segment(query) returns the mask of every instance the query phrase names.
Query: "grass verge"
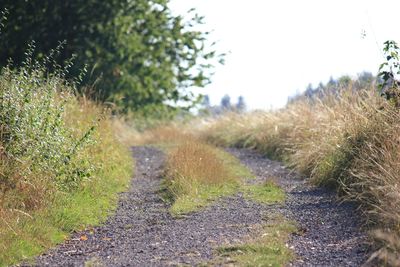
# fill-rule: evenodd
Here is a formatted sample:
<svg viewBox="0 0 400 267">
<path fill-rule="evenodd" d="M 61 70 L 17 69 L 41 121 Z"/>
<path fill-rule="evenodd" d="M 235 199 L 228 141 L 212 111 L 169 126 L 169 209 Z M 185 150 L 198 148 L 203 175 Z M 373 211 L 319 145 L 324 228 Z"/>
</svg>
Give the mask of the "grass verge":
<svg viewBox="0 0 400 267">
<path fill-rule="evenodd" d="M 74 97 L 72 85 L 63 80 L 60 74 L 49 75 L 43 67 L 35 66 L 19 70 L 3 69 L 0 75 L 0 255 L 0 266 L 6 266 L 30 259 L 67 238 L 70 232 L 100 223 L 116 207 L 117 193 L 126 189 L 132 173 L 132 160 L 129 150 L 119 143 L 114 136 L 109 113 L 102 107 L 83 98 Z"/>
<path fill-rule="evenodd" d="M 65 240 L 72 231 L 96 225 L 104 221 L 109 214 L 116 206 L 118 193 L 127 189 L 132 173 L 132 159 L 128 150 L 117 142 L 113 136 L 109 121 L 103 120 L 96 135 L 97 142 L 84 150 L 84 156 L 88 158 L 95 168 L 91 175 L 91 179 L 82 183 L 79 188 L 73 191 L 57 191 L 53 192 L 46 204 L 37 210 L 29 211 L 3 210 L 0 234 L 0 266 L 5 266 L 16 263 L 22 260 L 26 260 Z"/>
</svg>

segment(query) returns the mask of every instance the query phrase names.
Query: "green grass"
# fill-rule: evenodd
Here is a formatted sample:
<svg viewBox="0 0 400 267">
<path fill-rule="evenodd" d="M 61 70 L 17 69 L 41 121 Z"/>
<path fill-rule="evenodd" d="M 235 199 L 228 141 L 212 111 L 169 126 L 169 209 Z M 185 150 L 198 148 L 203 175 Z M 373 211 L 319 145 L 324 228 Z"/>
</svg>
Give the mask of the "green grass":
<svg viewBox="0 0 400 267">
<path fill-rule="evenodd" d="M 10 229 L 2 234 L 2 239 L 0 242 L 0 246 L 7 246 L 5 250 L 1 250 L 0 257 L 0 266 L 5 266 L 17 263 L 22 260 L 26 260 L 43 252 L 50 247 L 65 240 L 73 230 L 79 230 L 91 226 L 97 225 L 105 220 L 107 216 L 115 209 L 117 201 L 117 193 L 126 190 L 132 172 L 131 168 L 132 164 L 129 154 L 127 154 L 126 161 L 121 163 L 118 167 L 113 164 L 110 169 L 102 174 L 96 182 L 90 183 L 83 189 L 72 194 L 59 194 L 52 206 L 40 211 L 31 214 L 32 218 L 26 217 L 10 226 L 15 229 L 16 233 Z"/>
<path fill-rule="evenodd" d="M 272 182 L 267 182 L 267 183 L 260 185 L 243 185 L 242 189 L 245 197 L 252 200 L 260 203 L 269 204 L 279 203 L 284 202 L 285 198 L 285 194 L 283 190 L 278 186 Z"/>
<path fill-rule="evenodd" d="M 178 216 L 186 214 L 197 210 L 201 208 L 205 207 L 210 204 L 214 201 L 222 197 L 232 195 L 238 191 L 241 186 L 237 183 L 232 182 L 221 185 L 199 185 L 197 188 L 197 194 L 183 195 L 176 198 L 172 205 L 170 209 L 171 214 Z"/>
<path fill-rule="evenodd" d="M 269 222 L 262 226 L 260 230 L 251 237 L 249 241 L 245 243 L 236 245 L 221 247 L 217 249 L 217 258 L 210 263 L 210 265 L 224 265 L 231 264 L 234 266 L 284 266 L 291 260 L 294 258 L 294 254 L 286 245 L 290 235 L 291 234 L 296 231 L 296 226 L 291 222 L 286 220 L 279 216 L 275 215 L 269 221 Z"/>
<path fill-rule="evenodd" d="M 84 267 L 103 267 L 106 265 L 101 261 L 102 260 L 96 257 L 94 257 L 90 259 L 84 263 Z"/>
<path fill-rule="evenodd" d="M 235 176 L 243 180 L 244 179 L 249 179 L 255 178 L 255 175 L 235 157 L 227 152 L 223 151 L 222 149 L 218 149 L 217 152 L 217 156 L 222 160 L 224 165 L 233 173 L 235 174 Z"/>
</svg>

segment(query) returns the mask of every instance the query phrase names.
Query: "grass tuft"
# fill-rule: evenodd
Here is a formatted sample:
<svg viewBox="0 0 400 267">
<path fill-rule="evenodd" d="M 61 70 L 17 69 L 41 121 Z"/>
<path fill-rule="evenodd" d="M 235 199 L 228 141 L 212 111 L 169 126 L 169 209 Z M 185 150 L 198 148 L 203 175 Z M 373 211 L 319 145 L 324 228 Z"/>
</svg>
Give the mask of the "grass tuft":
<svg viewBox="0 0 400 267">
<path fill-rule="evenodd" d="M 217 249 L 217 259 L 213 261 L 213 265 L 226 265 L 231 264 L 235 266 L 283 266 L 295 257 L 294 256 L 293 252 L 289 249 L 287 244 L 290 235 L 296 231 L 296 226 L 292 223 L 278 216 L 273 216 L 268 221 L 260 230 L 253 234 L 249 241 L 242 244 L 221 247 Z"/>
<path fill-rule="evenodd" d="M 253 200 L 260 203 L 267 204 L 281 203 L 284 202 L 286 197 L 285 193 L 279 186 L 272 182 L 266 182 L 265 184 L 259 185 L 244 185 L 242 190 L 243 190 L 245 197 Z"/>
<path fill-rule="evenodd" d="M 224 152 L 206 144 L 196 141 L 187 141 L 173 149 L 168 155 L 166 166 L 166 188 L 170 199 L 173 203 L 171 210 L 172 213 L 177 215 L 193 211 L 208 204 L 217 198 L 237 192 L 240 186 L 240 178 L 243 173 L 247 173 L 233 157 Z"/>
</svg>

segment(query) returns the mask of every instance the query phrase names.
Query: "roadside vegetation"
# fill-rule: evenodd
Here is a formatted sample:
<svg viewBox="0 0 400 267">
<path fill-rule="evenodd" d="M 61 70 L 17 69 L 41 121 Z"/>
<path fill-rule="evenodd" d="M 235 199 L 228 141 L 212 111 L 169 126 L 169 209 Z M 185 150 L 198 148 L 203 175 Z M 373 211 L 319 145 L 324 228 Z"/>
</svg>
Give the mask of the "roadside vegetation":
<svg viewBox="0 0 400 267">
<path fill-rule="evenodd" d="M 64 70 L 57 69 L 50 75 L 44 64 L 49 62 L 33 62 L 29 56 L 24 66 L 16 69 L 5 67 L 1 70 L 0 79 L 0 237 L 0 266 L 12 264 L 38 254 L 53 245 L 64 240 L 71 231 L 100 223 L 115 206 L 117 198 L 117 193 L 125 189 L 132 174 L 132 163 L 129 151 L 118 142 L 114 136 L 109 112 L 101 106 L 82 97 L 76 97 L 75 82 L 67 82 L 64 78 Z"/>
<path fill-rule="evenodd" d="M 344 199 L 357 202 L 366 216 L 367 221 L 372 229 L 380 229 L 376 237 L 385 244 L 374 256 L 380 258 L 393 265 L 397 265 L 398 261 L 396 245 L 400 243 L 398 228 L 400 224 L 400 191 L 398 185 L 400 146 L 398 135 L 400 128 L 400 114 L 398 108 L 389 101 L 384 100 L 374 88 L 366 88 L 362 90 L 353 90 L 351 84 L 335 92 L 327 93 L 322 97 L 300 99 L 289 104 L 284 109 L 268 112 L 255 112 L 247 114 L 230 114 L 209 122 L 200 134 L 203 139 L 220 146 L 228 146 L 243 147 L 255 149 L 269 157 L 281 160 L 318 185 L 335 187 Z"/>
<path fill-rule="evenodd" d="M 104 220 L 116 205 L 117 193 L 126 189 L 132 174 L 132 161 L 128 145 L 139 143 L 143 137 L 141 132 L 150 125 L 150 121 L 172 119 L 175 115 L 186 113 L 201 101 L 201 96 L 186 89 L 191 86 L 201 87 L 209 82 L 212 66 L 223 61 L 223 55 L 206 48 L 208 33 L 194 29 L 203 23 L 203 18 L 192 9 L 190 17 L 174 16 L 169 8 L 168 1 L 130 1 L 124 0 L 100 1 L 96 0 L 55 2 L 50 0 L 33 2 L 21 0 L 14 1 L 4 0 L 0 12 L 0 229 L 0 266 L 13 264 L 37 255 L 68 237 L 70 232 L 95 225 Z M 130 117 L 135 117 L 134 128 L 128 126 Z"/>
</svg>

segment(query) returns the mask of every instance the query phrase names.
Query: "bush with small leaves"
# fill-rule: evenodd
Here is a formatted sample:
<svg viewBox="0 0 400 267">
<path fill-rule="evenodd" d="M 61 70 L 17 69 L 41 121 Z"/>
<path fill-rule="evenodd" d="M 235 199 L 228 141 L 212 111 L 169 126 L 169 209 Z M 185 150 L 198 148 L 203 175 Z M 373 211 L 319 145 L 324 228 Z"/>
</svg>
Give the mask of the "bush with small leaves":
<svg viewBox="0 0 400 267">
<path fill-rule="evenodd" d="M 388 100 L 393 103 L 396 107 L 400 107 L 400 90 L 399 88 L 400 84 L 399 80 L 400 72 L 400 61 L 399 54 L 400 50 L 396 42 L 392 40 L 384 42 L 384 49 L 383 49 L 386 61 L 379 66 L 379 72 L 378 76 L 382 79 L 382 83 L 380 84 L 381 94 Z"/>
</svg>

